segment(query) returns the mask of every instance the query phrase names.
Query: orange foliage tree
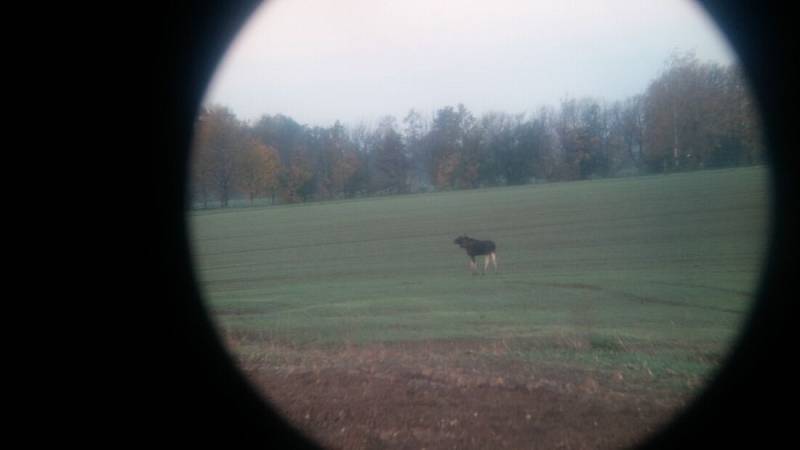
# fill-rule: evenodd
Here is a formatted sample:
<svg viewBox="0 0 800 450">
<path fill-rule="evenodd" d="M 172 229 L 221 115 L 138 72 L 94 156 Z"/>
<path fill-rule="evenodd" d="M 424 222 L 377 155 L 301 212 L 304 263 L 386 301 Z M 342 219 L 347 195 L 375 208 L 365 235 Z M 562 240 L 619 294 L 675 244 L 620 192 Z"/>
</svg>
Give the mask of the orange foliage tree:
<svg viewBox="0 0 800 450">
<path fill-rule="evenodd" d="M 278 154 L 276 150 L 253 139 L 249 139 L 237 162 L 237 180 L 238 186 L 247 196 L 252 206 L 254 199 L 264 194 L 269 194 L 274 204 L 275 193 L 277 189 L 281 167 Z"/>
</svg>

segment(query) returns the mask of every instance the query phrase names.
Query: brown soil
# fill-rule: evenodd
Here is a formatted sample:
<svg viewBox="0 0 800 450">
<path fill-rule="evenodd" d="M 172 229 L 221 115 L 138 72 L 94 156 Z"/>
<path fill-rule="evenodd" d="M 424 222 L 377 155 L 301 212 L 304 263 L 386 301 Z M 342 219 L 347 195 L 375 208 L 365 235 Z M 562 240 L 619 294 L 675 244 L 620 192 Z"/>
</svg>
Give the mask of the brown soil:
<svg viewBox="0 0 800 450">
<path fill-rule="evenodd" d="M 669 392 L 661 392 L 630 384 L 620 372 L 604 374 L 562 368 L 538 367 L 503 357 L 506 350 L 502 343 L 429 342 L 410 344 L 376 345 L 329 350 L 317 349 L 293 349 L 272 344 L 262 344 L 258 353 L 249 345 L 249 360 L 240 343 L 230 342 L 248 376 L 270 402 L 296 426 L 327 448 L 344 449 L 604 449 L 631 447 L 665 423 L 687 400 Z"/>
</svg>

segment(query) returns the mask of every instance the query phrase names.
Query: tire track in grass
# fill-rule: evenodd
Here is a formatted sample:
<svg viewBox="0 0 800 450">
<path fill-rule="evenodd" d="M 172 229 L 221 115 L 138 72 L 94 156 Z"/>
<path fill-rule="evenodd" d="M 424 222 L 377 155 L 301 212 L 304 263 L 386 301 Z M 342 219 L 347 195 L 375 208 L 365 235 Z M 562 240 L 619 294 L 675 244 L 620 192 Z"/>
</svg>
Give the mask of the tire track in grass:
<svg viewBox="0 0 800 450">
<path fill-rule="evenodd" d="M 215 252 L 202 253 L 197 255 L 204 257 L 224 255 L 238 255 L 257 252 L 307 249 L 311 249 L 329 246 L 370 243 L 376 242 L 389 241 L 439 237 L 449 238 L 453 233 L 438 233 L 436 234 L 422 234 L 403 236 L 361 239 L 342 240 L 314 243 L 272 247 L 252 248 L 230 251 L 232 250 L 226 250 Z"/>
<path fill-rule="evenodd" d="M 641 304 L 650 303 L 693 308 L 736 314 L 743 314 L 746 312 L 733 309 L 716 307 L 715 306 L 699 305 L 681 301 L 669 300 L 635 294 L 619 290 L 605 288 L 601 286 L 582 283 L 535 282 L 524 282 L 510 281 L 510 283 L 526 284 L 527 285 L 559 288 L 568 289 L 578 289 L 596 291 L 618 296 L 627 300 L 640 302 Z"/>
<path fill-rule="evenodd" d="M 667 286 L 684 287 L 697 288 L 720 291 L 721 292 L 734 294 L 746 297 L 752 297 L 754 293 L 735 289 L 704 285 L 688 283 L 669 282 L 661 281 L 651 281 L 648 283 L 664 285 Z"/>
<path fill-rule="evenodd" d="M 699 305 L 682 301 L 662 299 L 650 296 L 646 296 L 586 283 L 532 282 L 516 281 L 510 280 L 505 283 L 533 286 L 549 287 L 561 289 L 576 289 L 601 292 L 619 297 L 626 300 L 639 302 L 641 304 L 659 304 L 671 306 L 692 308 L 734 314 L 744 314 L 746 311 L 705 305 Z M 331 303 L 298 306 L 284 304 L 285 309 L 280 307 L 266 313 L 266 314 L 298 312 L 307 312 L 312 309 L 331 307 L 355 301 L 349 298 L 348 300 L 329 302 Z M 265 315 L 264 311 L 244 311 L 249 308 L 215 308 L 218 314 L 249 314 L 254 313 Z M 750 295 L 746 293 L 732 289 L 716 288 L 707 286 L 662 282 L 651 282 L 657 284 L 696 287 L 711 289 L 717 289 L 724 292 L 731 292 L 741 295 Z"/>
</svg>

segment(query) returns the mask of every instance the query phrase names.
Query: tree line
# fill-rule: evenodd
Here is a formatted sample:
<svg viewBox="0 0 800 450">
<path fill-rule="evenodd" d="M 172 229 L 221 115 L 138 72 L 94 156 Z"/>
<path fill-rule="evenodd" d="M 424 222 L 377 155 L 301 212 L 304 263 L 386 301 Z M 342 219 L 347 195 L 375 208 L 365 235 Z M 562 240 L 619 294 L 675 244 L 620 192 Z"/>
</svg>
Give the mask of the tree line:
<svg viewBox="0 0 800 450">
<path fill-rule="evenodd" d="M 401 120 L 386 115 L 376 126 L 365 125 L 345 126 L 338 121 L 331 127 L 306 126 L 284 115 L 265 115 L 253 123 L 241 122 L 229 108 L 220 105 L 204 107 L 197 118 L 190 181 L 192 203 L 195 207 L 227 206 L 233 198 L 270 198 L 272 203 L 291 203 L 365 196 L 437 191 L 670 172 L 760 164 L 764 163 L 764 151 L 756 108 L 740 67 L 699 61 L 692 53 L 671 55 L 663 69 L 643 93 L 611 104 L 595 98 L 563 99 L 558 107 L 542 107 L 534 113 L 516 114 L 490 112 L 477 117 L 462 104 L 444 107 L 427 116 L 413 109 Z"/>
</svg>

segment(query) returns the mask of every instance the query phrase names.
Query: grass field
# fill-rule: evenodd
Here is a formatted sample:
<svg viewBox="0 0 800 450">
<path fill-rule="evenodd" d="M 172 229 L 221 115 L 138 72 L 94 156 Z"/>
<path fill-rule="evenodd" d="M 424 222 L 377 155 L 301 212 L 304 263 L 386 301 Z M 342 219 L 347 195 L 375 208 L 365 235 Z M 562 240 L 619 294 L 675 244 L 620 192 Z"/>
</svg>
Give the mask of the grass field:
<svg viewBox="0 0 800 450">
<path fill-rule="evenodd" d="M 503 343 L 504 353 L 484 355 L 539 367 L 569 368 L 623 374 L 630 383 L 645 382 L 677 391 L 695 390 L 718 366 L 746 320 L 759 279 L 768 226 L 768 171 L 761 167 L 654 176 L 561 183 L 299 205 L 190 212 L 190 224 L 197 271 L 211 312 L 222 334 L 237 338 L 239 357 L 270 361 L 266 343 L 319 351 L 347 346 L 391 345 L 399 343 L 442 342 Z M 460 233 L 496 241 L 500 273 L 474 277 L 468 272 L 466 255 L 452 242 Z"/>
</svg>

